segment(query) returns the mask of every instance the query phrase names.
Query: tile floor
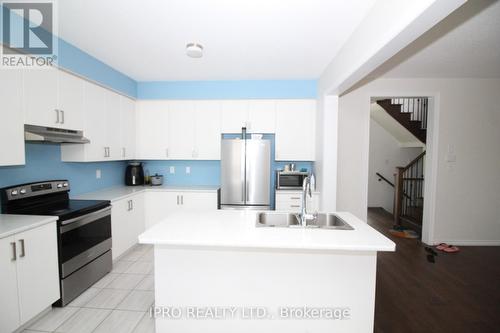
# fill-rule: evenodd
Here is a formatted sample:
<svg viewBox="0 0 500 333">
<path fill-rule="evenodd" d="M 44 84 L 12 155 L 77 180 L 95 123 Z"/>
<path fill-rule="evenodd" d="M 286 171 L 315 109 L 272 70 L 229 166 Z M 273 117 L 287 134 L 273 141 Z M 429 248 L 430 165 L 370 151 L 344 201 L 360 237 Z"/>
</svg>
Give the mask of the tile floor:
<svg viewBox="0 0 500 333">
<path fill-rule="evenodd" d="M 108 274 L 64 308 L 52 308 L 52 310 L 26 329 L 23 333 L 48 332 L 95 333 L 100 332 L 111 333 L 115 332 L 126 333 L 153 333 L 155 329 L 154 319 L 150 318 L 149 311 L 154 302 L 153 250 L 151 246 L 137 245 L 118 261 L 114 263 L 112 272 Z"/>
</svg>

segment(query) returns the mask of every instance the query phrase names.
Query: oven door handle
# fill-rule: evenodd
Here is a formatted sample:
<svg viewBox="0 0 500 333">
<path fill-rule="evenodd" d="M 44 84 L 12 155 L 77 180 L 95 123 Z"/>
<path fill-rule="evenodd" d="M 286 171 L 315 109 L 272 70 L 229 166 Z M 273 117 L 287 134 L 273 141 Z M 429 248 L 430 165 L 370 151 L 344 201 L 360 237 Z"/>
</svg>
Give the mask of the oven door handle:
<svg viewBox="0 0 500 333">
<path fill-rule="evenodd" d="M 93 222 L 105 216 L 110 215 L 111 211 L 111 207 L 110 206 L 103 209 L 87 214 L 65 221 L 61 222 L 60 233 L 62 234 L 66 232 L 76 228 Z"/>
</svg>

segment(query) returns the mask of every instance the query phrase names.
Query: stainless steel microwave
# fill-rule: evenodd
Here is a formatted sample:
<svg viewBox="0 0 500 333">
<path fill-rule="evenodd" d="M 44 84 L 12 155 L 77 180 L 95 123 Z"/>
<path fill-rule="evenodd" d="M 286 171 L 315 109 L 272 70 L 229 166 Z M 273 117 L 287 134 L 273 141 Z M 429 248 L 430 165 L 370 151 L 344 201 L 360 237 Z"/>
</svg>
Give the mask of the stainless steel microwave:
<svg viewBox="0 0 500 333">
<path fill-rule="evenodd" d="M 310 174 L 308 172 L 292 171 L 276 171 L 276 189 L 281 190 L 301 190 L 304 179 Z"/>
</svg>

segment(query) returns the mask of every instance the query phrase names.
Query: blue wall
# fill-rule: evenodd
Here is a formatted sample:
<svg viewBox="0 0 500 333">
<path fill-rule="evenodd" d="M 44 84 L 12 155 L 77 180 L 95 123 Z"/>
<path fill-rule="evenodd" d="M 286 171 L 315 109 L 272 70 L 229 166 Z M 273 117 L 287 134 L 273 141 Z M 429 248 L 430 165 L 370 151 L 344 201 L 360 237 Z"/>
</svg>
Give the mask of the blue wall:
<svg viewBox="0 0 500 333">
<path fill-rule="evenodd" d="M 174 81 L 152 82 L 138 82 L 137 87 L 137 97 L 140 99 L 249 99 L 310 98 L 316 98 L 317 94 L 317 80 L 236 80 L 234 81 Z"/>
<path fill-rule="evenodd" d="M 61 67 L 101 84 L 111 88 L 124 94 L 132 97 L 136 97 L 137 91 L 137 82 L 126 75 L 118 71 L 94 57 L 60 38 L 56 37 L 54 49 L 57 56 L 56 63 Z M 20 16 L 14 14 L 10 16 L 12 20 L 23 20 Z M 0 22 L 3 22 L 3 6 L 0 6 Z M 20 36 L 20 32 L 14 30 L 13 35 L 13 40 Z M 0 34 L 0 41 L 3 41 L 3 34 Z M 22 26 L 20 23 L 13 26 L 18 27 Z"/>
<path fill-rule="evenodd" d="M 22 166 L 18 166 L 0 167 L 0 187 L 4 187 L 28 182 L 41 181 L 55 179 L 69 179 L 72 188 L 71 193 L 73 195 L 119 185 L 124 183 L 125 162 L 74 163 L 67 163 L 61 162 L 60 145 L 44 144 L 26 144 L 26 165 Z M 100 169 L 102 174 L 101 179 L 95 179 L 96 169 Z"/>
<path fill-rule="evenodd" d="M 220 185 L 220 161 L 142 161 L 144 164 L 144 169 L 151 175 L 157 173 L 163 175 L 165 183 L 171 185 Z M 274 209 L 275 195 L 274 191 L 275 187 L 275 170 L 283 169 L 285 164 L 290 163 L 289 161 L 274 161 L 275 145 L 274 134 L 264 134 L 263 138 L 271 141 L 271 155 L 272 159 L 271 166 L 271 172 L 270 199 Z M 298 170 L 305 168 L 309 172 L 314 171 L 314 162 L 294 162 Z M 225 134 L 223 138 L 233 138 L 241 136 L 236 134 Z M 175 174 L 169 174 L 170 165 L 175 167 Z M 188 165 L 191 169 L 190 174 L 186 174 L 185 170 Z"/>
<path fill-rule="evenodd" d="M 69 43 L 59 38 L 59 46 L 58 65 L 80 75 L 131 97 L 137 97 L 137 82 L 131 78 L 116 70 L 99 60 Z"/>
</svg>

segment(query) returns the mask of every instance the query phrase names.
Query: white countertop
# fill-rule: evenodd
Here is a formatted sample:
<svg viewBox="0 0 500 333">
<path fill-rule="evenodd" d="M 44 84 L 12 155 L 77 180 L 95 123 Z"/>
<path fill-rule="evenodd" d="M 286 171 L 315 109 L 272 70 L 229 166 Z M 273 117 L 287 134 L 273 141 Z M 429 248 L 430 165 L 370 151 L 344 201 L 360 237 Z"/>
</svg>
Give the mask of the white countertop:
<svg viewBox="0 0 500 333">
<path fill-rule="evenodd" d="M 277 189 L 274 191 L 278 194 L 302 194 L 303 191 L 302 190 L 298 190 L 282 189 Z M 321 192 L 317 191 L 312 191 L 312 194 L 318 194 Z"/>
<path fill-rule="evenodd" d="M 150 191 L 160 191 L 183 192 L 211 192 L 209 193 L 217 192 L 220 186 L 174 186 L 170 185 L 152 186 L 127 186 L 123 185 L 93 192 L 72 196 L 72 199 L 102 200 L 116 201 L 141 192 Z"/>
<path fill-rule="evenodd" d="M 5 238 L 18 233 L 38 227 L 45 224 L 57 221 L 58 217 L 56 216 L 46 216 L 24 215 L 20 215 L 0 214 L 0 239 Z"/>
<path fill-rule="evenodd" d="M 337 251 L 394 251 L 396 244 L 350 213 L 344 212 L 336 213 L 356 230 L 341 230 L 290 228 L 256 227 L 256 211 L 241 211 L 219 210 L 193 213 L 185 212 L 174 213 L 139 236 L 139 243 L 170 246 L 175 247 L 199 247 L 259 249 L 274 249 L 319 250 L 324 252 Z"/>
</svg>

